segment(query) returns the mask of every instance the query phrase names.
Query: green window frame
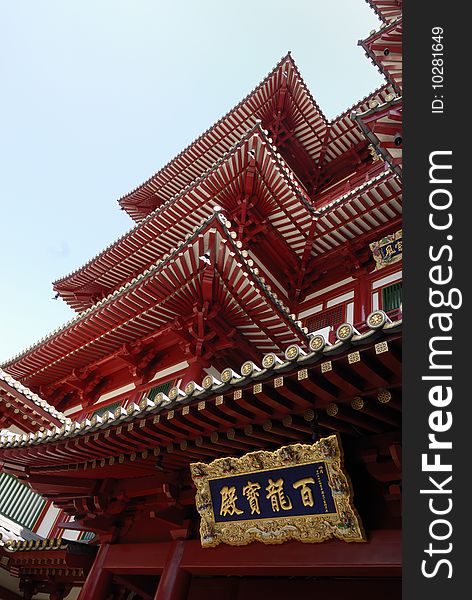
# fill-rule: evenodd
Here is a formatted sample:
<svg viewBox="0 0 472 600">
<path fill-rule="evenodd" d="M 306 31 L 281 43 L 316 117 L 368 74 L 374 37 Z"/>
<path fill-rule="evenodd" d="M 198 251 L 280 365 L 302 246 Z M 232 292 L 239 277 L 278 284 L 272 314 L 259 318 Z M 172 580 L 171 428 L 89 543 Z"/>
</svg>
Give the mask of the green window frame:
<svg viewBox="0 0 472 600">
<path fill-rule="evenodd" d="M 400 308 L 402 301 L 402 282 L 400 281 L 382 289 L 382 309 L 387 312 Z"/>
</svg>

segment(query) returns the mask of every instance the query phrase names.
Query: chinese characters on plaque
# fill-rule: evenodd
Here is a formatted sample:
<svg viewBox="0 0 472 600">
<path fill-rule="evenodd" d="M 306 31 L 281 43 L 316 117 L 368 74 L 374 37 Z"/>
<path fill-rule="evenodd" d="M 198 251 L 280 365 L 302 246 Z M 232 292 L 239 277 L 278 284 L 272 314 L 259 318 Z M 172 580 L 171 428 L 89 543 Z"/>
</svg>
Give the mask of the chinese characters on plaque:
<svg viewBox="0 0 472 600">
<path fill-rule="evenodd" d="M 335 537 L 349 541 L 363 541 L 363 536 L 360 521 L 351 503 L 351 490 L 348 478 L 343 470 L 341 450 L 337 436 L 329 436 L 312 445 L 298 444 L 281 448 L 275 452 L 261 451 L 248 454 L 240 458 L 220 458 L 209 464 L 195 463 L 191 465 L 192 476 L 197 488 L 196 504 L 201 517 L 201 539 L 203 547 L 212 547 L 222 542 L 234 545 L 242 545 L 255 541 L 267 543 L 279 543 L 293 539 L 308 542 L 316 542 Z"/>
<path fill-rule="evenodd" d="M 324 464 L 320 462 L 257 472 L 237 476 L 208 479 L 215 519 L 218 522 L 231 521 L 278 516 L 300 516 L 314 514 L 328 514 L 336 512 L 333 498 Z"/>
<path fill-rule="evenodd" d="M 370 249 L 372 250 L 373 256 L 376 262 L 376 270 L 380 269 L 396 262 L 402 259 L 402 230 L 400 230 L 395 233 L 385 237 L 376 242 L 370 243 Z"/>
</svg>

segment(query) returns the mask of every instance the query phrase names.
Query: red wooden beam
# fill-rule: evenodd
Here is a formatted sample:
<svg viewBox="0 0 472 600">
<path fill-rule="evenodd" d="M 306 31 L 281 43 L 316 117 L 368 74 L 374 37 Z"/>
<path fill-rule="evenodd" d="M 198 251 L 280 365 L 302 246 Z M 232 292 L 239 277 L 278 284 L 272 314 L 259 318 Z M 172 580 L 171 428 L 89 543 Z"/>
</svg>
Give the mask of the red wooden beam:
<svg viewBox="0 0 472 600">
<path fill-rule="evenodd" d="M 376 530 L 371 532 L 366 542 L 349 544 L 335 540 L 317 544 L 308 545 L 298 542 L 294 542 L 273 546 L 256 543 L 243 547 L 237 547 L 222 545 L 214 549 L 202 548 L 199 540 L 186 540 L 183 544 L 184 548 L 180 563 L 182 569 L 194 575 L 205 576 L 242 576 L 297 576 L 396 577 L 401 574 L 401 532 L 397 530 Z M 162 574 L 172 546 L 170 542 L 163 543 L 117 544 L 109 547 L 103 566 L 105 570 L 125 574 Z"/>
<path fill-rule="evenodd" d="M 167 557 L 165 565 L 158 586 L 154 600 L 186 600 L 191 580 L 191 574 L 182 568 L 181 563 L 185 551 L 186 543 L 182 540 L 178 540 L 173 543 L 170 551 Z"/>
<path fill-rule="evenodd" d="M 163 542 L 161 543 L 150 543 L 116 544 L 109 546 L 108 551 L 102 568 L 115 574 L 138 574 L 145 575 L 162 574 L 166 560 L 171 548 L 171 542 Z"/>
<path fill-rule="evenodd" d="M 255 543 L 243 548 L 222 545 L 213 549 L 203 549 L 198 540 L 187 541 L 181 567 L 196 575 L 297 576 L 340 576 L 369 577 L 399 576 L 401 572 L 401 538 L 399 530 L 380 530 L 373 532 L 366 543 L 358 544 L 348 544 L 338 541 L 331 541 L 308 546 L 299 542 L 295 542 L 272 546 Z"/>
</svg>

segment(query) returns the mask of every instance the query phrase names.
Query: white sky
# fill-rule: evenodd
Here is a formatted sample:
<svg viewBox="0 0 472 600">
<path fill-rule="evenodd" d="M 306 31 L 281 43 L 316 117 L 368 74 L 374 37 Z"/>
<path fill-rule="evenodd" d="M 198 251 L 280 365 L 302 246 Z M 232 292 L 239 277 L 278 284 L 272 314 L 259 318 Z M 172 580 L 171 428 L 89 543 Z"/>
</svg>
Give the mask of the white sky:
<svg viewBox="0 0 472 600">
<path fill-rule="evenodd" d="M 235 1 L 207 0 L 0 0 L 0 193 L 0 362 L 13 356 L 75 315 L 62 300 L 53 300 L 52 282 L 82 265 L 132 226 L 132 220 L 118 208 L 117 199 L 147 179 L 251 91 L 290 49 L 311 92 L 328 118 L 332 118 L 384 82 L 356 42 L 381 24 L 364 0 L 239 0 Z"/>
</svg>

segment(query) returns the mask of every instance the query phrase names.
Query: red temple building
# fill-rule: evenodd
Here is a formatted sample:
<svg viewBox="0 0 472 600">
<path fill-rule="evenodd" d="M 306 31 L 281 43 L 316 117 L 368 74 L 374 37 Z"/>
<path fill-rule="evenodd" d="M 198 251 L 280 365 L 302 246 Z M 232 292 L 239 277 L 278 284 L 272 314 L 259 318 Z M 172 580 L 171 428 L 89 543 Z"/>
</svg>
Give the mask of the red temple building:
<svg viewBox="0 0 472 600">
<path fill-rule="evenodd" d="M 1 366 L 0 373 L 0 599 L 160 600 L 251 599 L 267 593 L 274 600 L 329 592 L 330 598 L 399 598 L 401 570 L 401 374 L 402 37 L 401 0 L 367 0 L 382 24 L 359 44 L 387 81 L 384 85 L 331 121 L 326 118 L 307 88 L 291 54 L 286 55 L 248 96 L 147 181 L 118 201 L 136 225 L 81 268 L 54 283 L 54 291 L 77 313 L 69 322 Z M 353 500 L 365 540 L 354 544 L 335 537 L 317 544 L 294 540 L 274 544 L 274 533 L 244 546 L 223 543 L 209 548 L 203 542 L 215 539 L 215 531 L 202 521 L 202 502 L 196 501 L 195 474 L 217 458 L 226 459 L 228 478 L 239 458 L 256 451 L 280 452 L 297 444 L 309 445 L 336 433 L 343 447 L 344 467 L 352 485 Z M 241 514 L 233 497 L 232 514 Z M 344 514 L 345 530 L 352 525 Z"/>
</svg>

